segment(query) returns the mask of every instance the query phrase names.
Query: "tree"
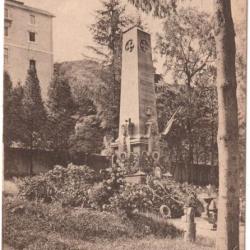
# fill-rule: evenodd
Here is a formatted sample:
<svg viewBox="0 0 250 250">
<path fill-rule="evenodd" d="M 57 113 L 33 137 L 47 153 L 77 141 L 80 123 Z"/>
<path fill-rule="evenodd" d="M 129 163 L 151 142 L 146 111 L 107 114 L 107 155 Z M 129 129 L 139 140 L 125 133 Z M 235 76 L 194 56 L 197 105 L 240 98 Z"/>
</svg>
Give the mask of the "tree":
<svg viewBox="0 0 250 250">
<path fill-rule="evenodd" d="M 22 100 L 23 102 L 23 98 L 24 92 L 23 87 L 19 82 L 13 89 L 12 93 L 11 104 L 11 120 L 9 126 L 10 131 L 11 129 L 11 137 L 13 141 L 13 142 L 22 147 L 24 144 L 23 135 L 26 133 L 25 128 L 24 114 L 23 105 Z"/>
<path fill-rule="evenodd" d="M 39 80 L 37 76 L 36 68 L 31 66 L 28 70 L 26 80 L 23 89 L 23 100 L 22 98 L 23 111 L 22 115 L 23 125 L 24 126 L 22 140 L 24 142 L 25 146 L 29 148 L 31 152 L 30 170 L 30 174 L 33 175 L 33 162 L 32 158 L 33 150 L 39 148 L 44 147 L 44 137 L 43 130 L 45 125 L 46 119 L 46 112 L 42 101 L 40 85 Z"/>
<path fill-rule="evenodd" d="M 71 86 L 73 100 L 74 100 L 76 110 L 76 114 L 79 118 L 90 115 L 94 115 L 97 114 L 97 109 L 94 103 L 93 96 L 91 96 L 91 91 L 88 86 L 81 84 L 73 84 L 75 85 Z"/>
<path fill-rule="evenodd" d="M 3 99 L 4 103 L 3 106 L 3 135 L 4 145 L 6 146 L 10 146 L 13 140 L 13 135 L 11 130 L 12 114 L 12 94 L 13 90 L 12 86 L 12 82 L 9 75 L 5 70 L 4 73 L 4 94 Z"/>
<path fill-rule="evenodd" d="M 211 84 L 214 80 L 214 68 L 212 67 L 215 59 L 215 41 L 212 32 L 213 30 L 208 14 L 190 8 L 186 9 L 183 8 L 178 11 L 178 14 L 169 16 L 163 25 L 163 32 L 157 34 L 156 51 L 160 53 L 160 55 L 164 57 L 164 68 L 167 74 L 172 74 L 174 81 L 180 84 L 184 84 L 189 88 L 190 88 L 206 81 Z"/>
<path fill-rule="evenodd" d="M 217 155 L 216 151 L 217 147 L 216 140 L 217 118 L 217 109 L 216 107 L 217 101 L 215 89 L 214 85 L 208 86 L 197 86 L 192 89 L 192 101 L 189 106 L 186 105 L 188 96 L 187 93 L 187 86 L 179 84 L 165 84 L 161 91 L 157 91 L 157 99 L 156 99 L 159 130 L 161 133 L 173 114 L 181 107 L 181 110 L 175 115 L 175 120 L 169 133 L 161 139 L 166 142 L 167 149 L 164 155 L 167 154 L 168 164 L 173 163 L 175 167 L 180 163 L 183 167 L 189 159 L 189 133 L 187 120 L 192 124 L 192 130 L 193 164 L 207 164 L 214 166 L 217 162 Z M 186 168 L 182 170 L 181 175 L 177 177 L 181 181 L 187 181 L 187 177 L 185 177 L 189 170 L 186 165 Z M 212 171 L 210 177 L 213 182 L 216 180 L 211 178 L 214 174 Z M 196 176 L 194 171 L 194 181 Z"/>
<path fill-rule="evenodd" d="M 50 148 L 54 150 L 56 154 L 57 153 L 62 152 L 67 152 L 69 148 L 69 136 L 73 133 L 74 129 L 75 121 L 73 117 L 75 113 L 75 106 L 72 95 L 70 87 L 68 81 L 64 76 L 59 73 L 57 65 L 55 67 L 54 76 L 49 86 L 47 103 L 48 113 L 47 139 L 49 143 Z"/>
<path fill-rule="evenodd" d="M 115 139 L 118 134 L 119 114 L 121 71 L 122 34 L 122 30 L 132 22 L 130 18 L 125 13 L 125 7 L 121 5 L 120 1 L 116 0 L 106 0 L 102 2 L 102 7 L 96 11 L 96 22 L 90 26 L 90 31 L 92 32 L 94 41 L 96 42 L 97 46 L 89 48 L 94 50 L 98 57 L 102 59 L 103 67 L 101 75 L 102 83 L 98 85 L 94 92 L 96 103 L 99 113 L 102 118 L 102 126 L 106 131 L 107 134 L 111 134 Z"/>
<path fill-rule="evenodd" d="M 164 67 L 168 74 L 172 74 L 175 82 L 186 85 L 186 91 L 185 104 L 186 106 L 185 111 L 188 115 L 186 117 L 186 123 L 188 154 L 187 164 L 188 172 L 188 181 L 192 184 L 194 177 L 194 170 L 193 166 L 194 160 L 194 135 L 192 131 L 194 131 L 193 117 L 193 105 L 195 101 L 194 96 L 195 94 L 194 87 L 198 85 L 213 84 L 215 76 L 215 70 L 213 66 L 215 55 L 215 42 L 212 33 L 212 28 L 208 18 L 208 15 L 202 12 L 200 13 L 193 9 L 180 9 L 176 15 L 171 15 L 164 23 L 163 33 L 158 34 L 156 49 L 165 58 Z"/>
<path fill-rule="evenodd" d="M 239 190 L 238 143 L 238 116 L 236 92 L 237 83 L 236 80 L 235 57 L 236 48 L 235 47 L 235 35 L 231 9 L 231 0 L 214 0 L 215 13 L 214 18 L 215 22 L 214 26 L 217 60 L 216 59 L 217 77 L 218 111 L 218 132 L 217 137 L 219 161 L 219 182 L 218 231 L 216 243 L 217 250 L 230 250 L 239 248 Z M 164 1 L 158 0 L 139 1 L 133 0 L 127 0 L 146 12 L 153 11 L 156 16 L 163 17 L 173 13 L 176 9 L 176 0 L 168 0 Z"/>
<path fill-rule="evenodd" d="M 100 119 L 98 119 L 98 116 L 94 115 L 91 115 L 83 117 L 77 122 L 75 129 L 75 133 L 71 136 L 70 140 L 71 144 L 70 150 L 72 154 L 79 153 L 79 152 L 90 153 L 100 153 L 103 142 L 103 131 L 101 127 L 100 126 Z"/>
<path fill-rule="evenodd" d="M 238 113 L 236 92 L 237 84 L 236 79 L 235 56 L 236 51 L 235 42 L 235 34 L 231 11 L 231 0 L 223 1 L 216 0 L 215 3 L 215 34 L 217 58 L 217 82 L 218 104 L 218 135 L 219 175 L 219 195 L 218 218 L 218 224 L 217 249 L 234 249 L 239 248 L 239 190 L 238 143 Z"/>
</svg>

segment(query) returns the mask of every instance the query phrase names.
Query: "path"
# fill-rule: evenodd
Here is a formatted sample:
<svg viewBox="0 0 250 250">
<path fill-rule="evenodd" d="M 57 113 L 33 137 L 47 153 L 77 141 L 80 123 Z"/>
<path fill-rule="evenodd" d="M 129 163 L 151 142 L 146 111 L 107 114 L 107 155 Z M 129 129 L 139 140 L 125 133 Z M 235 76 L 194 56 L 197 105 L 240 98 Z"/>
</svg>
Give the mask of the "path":
<svg viewBox="0 0 250 250">
<path fill-rule="evenodd" d="M 217 231 L 215 231 L 211 230 L 212 226 L 212 224 L 210 224 L 205 220 L 202 218 L 195 218 L 196 228 L 197 235 L 200 236 L 214 240 L 216 239 L 216 237 Z M 242 224 L 240 226 L 240 250 L 245 250 L 244 247 L 245 237 L 244 232 L 245 234 L 245 226 L 246 225 Z M 183 230 L 185 225 L 182 219 L 170 219 L 169 222 L 176 226 L 176 227 Z"/>
</svg>

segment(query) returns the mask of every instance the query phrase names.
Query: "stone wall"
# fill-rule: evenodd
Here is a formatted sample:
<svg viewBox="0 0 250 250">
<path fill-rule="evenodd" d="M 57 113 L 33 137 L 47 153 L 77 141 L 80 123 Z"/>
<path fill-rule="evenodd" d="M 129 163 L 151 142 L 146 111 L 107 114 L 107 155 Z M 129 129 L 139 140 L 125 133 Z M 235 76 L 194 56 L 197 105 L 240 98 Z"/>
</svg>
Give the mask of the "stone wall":
<svg viewBox="0 0 250 250">
<path fill-rule="evenodd" d="M 32 151 L 27 149 L 13 148 L 5 148 L 4 153 L 4 174 L 5 178 L 10 178 L 14 176 L 19 177 L 24 176 L 28 176 L 30 172 L 31 160 L 33 167 L 33 174 L 43 173 L 51 169 L 56 165 L 68 166 L 66 165 L 71 162 L 77 165 L 87 165 L 97 171 L 98 171 L 109 166 L 109 161 L 106 157 L 99 155 L 91 155 L 82 153 L 78 155 L 73 157 L 68 154 L 62 153 L 55 154 L 53 151 L 37 150 Z"/>
</svg>

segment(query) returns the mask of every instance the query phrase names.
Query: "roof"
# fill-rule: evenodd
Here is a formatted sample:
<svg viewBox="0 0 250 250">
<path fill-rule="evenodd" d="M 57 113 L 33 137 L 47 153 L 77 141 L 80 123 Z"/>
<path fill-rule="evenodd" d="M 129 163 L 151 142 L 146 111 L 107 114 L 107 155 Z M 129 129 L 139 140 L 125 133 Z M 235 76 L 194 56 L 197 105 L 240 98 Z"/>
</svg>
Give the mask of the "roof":
<svg viewBox="0 0 250 250">
<path fill-rule="evenodd" d="M 23 2 L 15 0 L 6 0 L 5 3 L 6 5 L 15 7 L 29 11 L 36 13 L 42 14 L 50 17 L 56 17 L 53 14 L 47 11 L 40 9 L 25 5 Z"/>
</svg>

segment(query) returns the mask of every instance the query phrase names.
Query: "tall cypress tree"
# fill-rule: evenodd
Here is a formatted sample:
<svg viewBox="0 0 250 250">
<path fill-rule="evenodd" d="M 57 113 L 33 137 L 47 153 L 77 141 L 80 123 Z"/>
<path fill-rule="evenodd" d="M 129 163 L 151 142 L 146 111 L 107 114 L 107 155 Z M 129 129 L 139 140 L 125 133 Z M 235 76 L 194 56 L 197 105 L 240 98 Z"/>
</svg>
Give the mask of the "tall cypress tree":
<svg viewBox="0 0 250 250">
<path fill-rule="evenodd" d="M 23 124 L 24 126 L 23 141 L 27 147 L 31 150 L 31 155 L 30 174 L 32 174 L 33 170 L 32 155 L 33 149 L 40 148 L 43 142 L 43 130 L 46 120 L 46 112 L 42 101 L 40 85 L 39 80 L 37 76 L 36 68 L 31 66 L 28 70 L 27 77 L 23 89 L 23 98 L 22 102 L 23 106 Z"/>
<path fill-rule="evenodd" d="M 19 82 L 13 89 L 11 99 L 11 120 L 9 125 L 11 132 L 11 137 L 14 142 L 20 144 L 20 143 L 23 144 L 23 135 L 24 135 L 26 131 L 25 132 L 23 109 L 22 101 L 23 99 L 23 87 Z"/>
<path fill-rule="evenodd" d="M 62 151 L 67 151 L 69 147 L 69 136 L 73 133 L 75 122 L 72 117 L 75 111 L 75 107 L 72 95 L 70 86 L 67 79 L 62 75 L 60 75 L 56 65 L 53 79 L 50 84 L 48 92 L 48 98 L 47 105 L 49 114 L 48 117 L 48 140 L 50 143 L 51 148 L 57 152 Z"/>
<path fill-rule="evenodd" d="M 4 100 L 3 110 L 4 114 L 3 119 L 3 135 L 4 145 L 6 146 L 10 146 L 13 139 L 12 137 L 11 128 L 10 123 L 11 125 L 12 115 L 11 107 L 12 99 L 12 94 L 13 90 L 12 86 L 12 82 L 8 73 L 5 70 L 4 75 L 4 93 L 3 102 Z"/>
</svg>

